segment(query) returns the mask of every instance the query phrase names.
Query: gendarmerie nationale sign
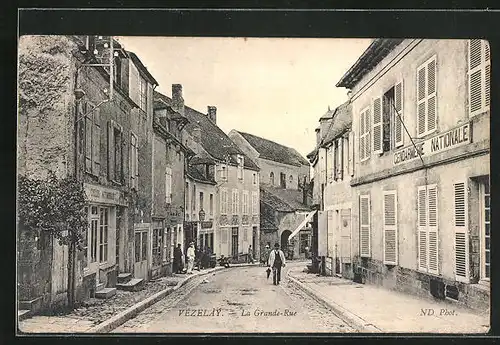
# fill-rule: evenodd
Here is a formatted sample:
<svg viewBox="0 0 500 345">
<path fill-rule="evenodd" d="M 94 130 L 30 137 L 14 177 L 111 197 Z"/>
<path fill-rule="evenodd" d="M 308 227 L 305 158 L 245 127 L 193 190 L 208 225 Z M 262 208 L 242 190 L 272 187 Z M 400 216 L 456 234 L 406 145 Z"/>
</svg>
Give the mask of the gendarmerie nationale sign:
<svg viewBox="0 0 500 345">
<path fill-rule="evenodd" d="M 470 143 L 471 141 L 470 123 L 466 123 L 450 130 L 420 142 L 415 143 L 415 146 L 411 145 L 394 152 L 394 165 L 401 164 L 415 159 L 419 159 L 419 154 L 423 157 L 432 155 L 444 151 Z"/>
</svg>

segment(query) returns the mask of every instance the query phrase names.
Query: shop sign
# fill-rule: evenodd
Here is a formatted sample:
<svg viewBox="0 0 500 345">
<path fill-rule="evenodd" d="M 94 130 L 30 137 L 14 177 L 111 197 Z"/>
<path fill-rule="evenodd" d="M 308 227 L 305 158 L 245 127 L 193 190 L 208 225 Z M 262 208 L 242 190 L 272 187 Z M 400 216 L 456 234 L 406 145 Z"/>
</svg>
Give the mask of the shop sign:
<svg viewBox="0 0 500 345">
<path fill-rule="evenodd" d="M 87 197 L 90 202 L 95 203 L 106 204 L 121 205 L 125 204 L 123 196 L 120 191 L 100 186 L 92 185 L 84 182 L 84 189 Z"/>
<path fill-rule="evenodd" d="M 201 228 L 204 229 L 208 229 L 213 227 L 213 222 L 211 221 L 205 221 L 201 222 Z"/>
<path fill-rule="evenodd" d="M 420 156 L 424 157 L 433 155 L 450 149 L 468 144 L 472 142 L 470 122 L 452 129 L 444 133 L 439 134 L 435 136 L 416 143 L 394 152 L 394 157 L 393 161 L 394 165 L 397 165 L 417 159 L 420 159 Z"/>
</svg>

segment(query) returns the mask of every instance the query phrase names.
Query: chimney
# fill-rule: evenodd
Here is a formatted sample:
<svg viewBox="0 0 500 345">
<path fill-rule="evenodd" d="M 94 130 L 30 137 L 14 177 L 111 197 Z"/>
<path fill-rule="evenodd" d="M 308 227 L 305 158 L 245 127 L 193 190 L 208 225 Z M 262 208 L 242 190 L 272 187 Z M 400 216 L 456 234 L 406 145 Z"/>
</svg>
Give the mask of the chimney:
<svg viewBox="0 0 500 345">
<path fill-rule="evenodd" d="M 217 108 L 214 106 L 208 106 L 207 109 L 207 115 L 210 120 L 215 124 L 216 124 L 216 114 Z"/>
<path fill-rule="evenodd" d="M 183 117 L 184 115 L 184 100 L 182 94 L 182 85 L 180 84 L 172 84 L 172 105 L 173 109 L 180 113 Z"/>
</svg>

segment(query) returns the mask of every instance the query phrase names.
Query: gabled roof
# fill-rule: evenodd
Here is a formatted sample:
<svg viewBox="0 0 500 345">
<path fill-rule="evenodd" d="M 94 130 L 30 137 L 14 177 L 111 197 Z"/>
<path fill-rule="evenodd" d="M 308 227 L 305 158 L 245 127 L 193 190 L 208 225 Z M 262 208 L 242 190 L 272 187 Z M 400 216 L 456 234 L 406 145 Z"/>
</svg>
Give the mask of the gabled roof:
<svg viewBox="0 0 500 345">
<path fill-rule="evenodd" d="M 259 154 L 259 158 L 263 158 L 285 164 L 297 166 L 305 165 L 309 165 L 309 162 L 303 157 L 294 149 L 277 143 L 270 140 L 247 133 L 237 131 Z"/>
<path fill-rule="evenodd" d="M 201 140 L 200 142 L 204 149 L 214 158 L 220 161 L 226 161 L 227 157 L 229 157 L 229 162 L 236 166 L 237 163 L 236 158 L 233 156 L 238 154 L 244 156 L 244 166 L 249 169 L 259 171 L 260 169 L 249 157 L 245 155 L 233 141 L 215 124 L 209 119 L 207 115 L 201 113 L 185 105 L 185 116 L 189 121 L 185 128 L 192 136 L 195 128 L 198 127 L 201 129 Z M 156 91 L 154 93 L 154 97 L 162 100 L 172 106 L 172 100 L 173 99 Z"/>
<path fill-rule="evenodd" d="M 335 113 L 324 138 L 323 138 L 321 146 L 327 145 L 340 136 L 346 131 L 350 129 L 352 124 L 352 119 L 351 108 L 349 105 L 349 100 L 335 109 Z"/>
<path fill-rule="evenodd" d="M 278 188 L 261 185 L 260 188 L 260 198 L 262 202 L 268 205 L 277 211 L 286 212 L 294 212 L 300 210 L 310 210 L 310 207 L 304 204 L 303 203 L 303 191 L 301 190 Z"/>
<path fill-rule="evenodd" d="M 322 121 L 331 119 L 333 117 L 335 110 L 331 110 L 329 106 L 328 109 L 326 113 L 322 116 L 320 117 L 319 121 L 322 122 Z"/>
<path fill-rule="evenodd" d="M 188 165 L 187 172 L 188 177 L 198 182 L 215 185 L 216 184 L 215 180 L 207 178 L 200 170 L 200 166 L 192 165 Z"/>
<path fill-rule="evenodd" d="M 375 39 L 363 53 L 354 64 L 344 75 L 336 85 L 336 87 L 344 87 L 350 89 L 352 88 L 367 74 L 379 63 L 398 45 L 403 42 L 403 39 Z"/>
</svg>

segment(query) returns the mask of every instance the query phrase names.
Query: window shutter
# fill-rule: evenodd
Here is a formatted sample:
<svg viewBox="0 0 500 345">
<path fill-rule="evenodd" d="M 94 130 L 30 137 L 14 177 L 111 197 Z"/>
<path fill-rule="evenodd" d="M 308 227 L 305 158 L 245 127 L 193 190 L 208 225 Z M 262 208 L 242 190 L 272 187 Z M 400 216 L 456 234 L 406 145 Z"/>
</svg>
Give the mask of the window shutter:
<svg viewBox="0 0 500 345">
<path fill-rule="evenodd" d="M 384 227 L 383 231 L 384 241 L 384 264 L 393 265 L 397 265 L 398 261 L 398 238 L 397 215 L 397 196 L 396 191 L 384 191 L 383 195 L 384 199 L 383 204 L 383 221 Z"/>
<path fill-rule="evenodd" d="M 371 257 L 371 251 L 370 216 L 370 195 L 361 195 L 360 198 L 360 253 L 361 257 Z"/>
<path fill-rule="evenodd" d="M 428 213 L 428 258 L 428 269 L 429 273 L 435 274 L 439 274 L 439 266 L 438 262 L 439 252 L 439 244 L 438 225 L 439 225 L 438 210 L 437 186 L 433 185 L 428 187 L 427 192 L 428 201 L 427 205 Z"/>
<path fill-rule="evenodd" d="M 487 41 L 483 41 L 484 45 L 485 57 L 485 87 L 484 85 L 485 93 L 485 103 L 484 105 L 486 109 L 489 109 L 490 103 L 490 73 L 491 75 L 490 66 L 490 51 L 489 42 Z"/>
<path fill-rule="evenodd" d="M 437 90 L 437 68 L 436 59 L 432 59 L 427 66 L 427 131 L 432 131 L 436 129 L 437 121 L 437 107 L 436 103 L 437 97 L 436 98 Z"/>
<path fill-rule="evenodd" d="M 100 145 L 101 139 L 100 141 L 101 136 L 100 123 L 100 109 L 96 108 L 93 112 L 93 121 L 92 144 L 92 174 L 98 176 L 100 171 Z"/>
<path fill-rule="evenodd" d="M 352 177 L 354 174 L 354 151 L 355 143 L 354 145 L 355 138 L 354 131 L 351 131 L 349 134 L 349 144 L 350 148 L 349 153 L 349 172 Z"/>
<path fill-rule="evenodd" d="M 361 113 L 360 126 L 360 136 L 359 145 L 360 151 L 359 159 L 362 160 L 365 158 L 365 147 L 366 149 L 365 140 L 365 117 L 366 111 Z"/>
<path fill-rule="evenodd" d="M 403 111 L 404 107 L 403 106 L 404 91 L 403 86 L 403 82 L 402 80 L 395 85 L 395 108 L 396 112 L 395 117 L 395 147 L 399 147 L 404 145 L 404 140 L 403 121 L 404 123 Z"/>
<path fill-rule="evenodd" d="M 114 180 L 115 174 L 115 168 L 114 156 L 115 152 L 114 141 L 114 128 L 111 121 L 109 122 L 108 123 L 108 136 L 107 134 L 108 140 L 108 179 L 110 180 Z"/>
<path fill-rule="evenodd" d="M 381 97 L 378 97 L 373 100 L 373 152 L 377 154 L 383 153 L 383 146 L 382 140 L 383 142 L 382 129 L 382 102 Z"/>
<path fill-rule="evenodd" d="M 417 197 L 418 219 L 418 268 L 421 270 L 427 271 L 427 186 L 419 186 L 417 192 Z"/>
<path fill-rule="evenodd" d="M 422 65 L 417 71 L 417 134 L 420 135 L 424 134 L 426 131 L 426 71 L 426 65 Z"/>
<path fill-rule="evenodd" d="M 345 210 L 341 210 L 341 225 L 340 223 L 341 229 L 341 253 L 342 263 L 351 263 L 351 240 L 350 213 L 350 209 Z"/>
<path fill-rule="evenodd" d="M 467 206 L 467 187 L 465 182 L 454 183 L 454 217 L 455 239 L 455 277 L 457 281 L 468 282 L 468 236 L 467 231 L 468 227 Z"/>
<path fill-rule="evenodd" d="M 370 129 L 371 125 L 370 114 L 370 110 L 369 107 L 366 111 L 365 116 L 365 129 L 366 133 L 365 144 L 366 145 L 365 150 L 365 158 L 369 158 L 370 157 L 371 145 L 371 141 Z"/>
<path fill-rule="evenodd" d="M 482 73 L 482 45 L 480 39 L 469 40 L 468 48 L 469 56 L 469 111 L 472 116 L 478 113 L 482 110 L 482 86 L 483 82 Z"/>
<path fill-rule="evenodd" d="M 344 162 L 344 139 L 342 136 L 339 140 L 340 145 L 339 152 L 339 173 L 338 173 L 340 180 L 343 180 Z"/>
<path fill-rule="evenodd" d="M 327 253 L 326 253 L 328 257 L 334 257 L 333 253 L 334 243 L 334 226 L 335 226 L 333 218 L 333 210 L 329 210 L 328 212 L 327 210 L 327 230 L 328 234 L 327 235 L 327 241 L 326 245 L 327 249 Z"/>
</svg>

